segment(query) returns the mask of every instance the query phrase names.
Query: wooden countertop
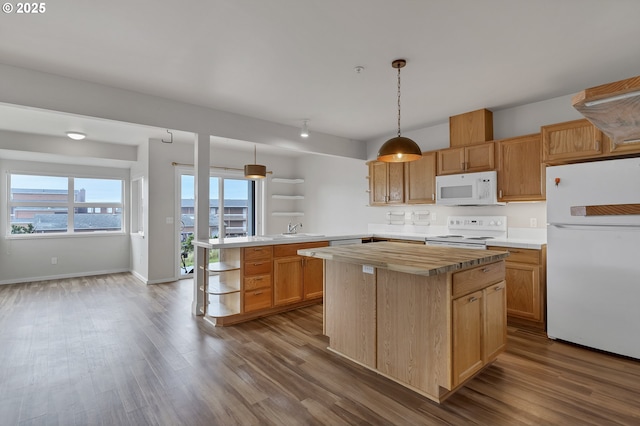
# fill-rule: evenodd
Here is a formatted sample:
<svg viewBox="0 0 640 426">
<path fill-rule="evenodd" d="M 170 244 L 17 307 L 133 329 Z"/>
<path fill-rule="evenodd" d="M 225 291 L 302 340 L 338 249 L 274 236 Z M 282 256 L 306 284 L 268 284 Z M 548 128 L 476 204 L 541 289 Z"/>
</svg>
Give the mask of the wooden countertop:
<svg viewBox="0 0 640 426">
<path fill-rule="evenodd" d="M 487 263 L 495 262 L 505 258 L 510 254 L 501 251 L 468 249 L 410 244 L 391 242 L 371 243 L 298 250 L 300 255 L 355 264 L 368 265 L 375 267 L 413 274 L 426 276 L 452 272 Z"/>
</svg>

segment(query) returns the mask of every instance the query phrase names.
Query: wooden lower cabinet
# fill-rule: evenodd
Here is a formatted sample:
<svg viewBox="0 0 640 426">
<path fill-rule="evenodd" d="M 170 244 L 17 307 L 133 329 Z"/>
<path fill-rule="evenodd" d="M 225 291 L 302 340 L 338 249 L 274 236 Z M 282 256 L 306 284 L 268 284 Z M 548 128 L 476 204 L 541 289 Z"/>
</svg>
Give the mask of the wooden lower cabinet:
<svg viewBox="0 0 640 426">
<path fill-rule="evenodd" d="M 242 274 L 243 296 L 243 312 L 248 313 L 270 308 L 272 307 L 272 282 L 271 278 L 273 249 L 272 246 L 258 246 L 256 247 L 247 247 L 242 249 Z"/>
<path fill-rule="evenodd" d="M 274 306 L 286 305 L 306 300 L 321 298 L 323 294 L 323 268 L 321 259 L 305 258 L 296 254 L 298 250 L 303 249 L 328 246 L 328 242 L 300 243 L 274 246 L 273 274 L 274 280 Z"/>
<path fill-rule="evenodd" d="M 472 376 L 483 365 L 482 346 L 483 323 L 482 316 L 484 300 L 482 290 L 456 299 L 452 302 L 453 310 L 453 382 L 454 386 L 462 382 Z"/>
<path fill-rule="evenodd" d="M 506 261 L 506 269 L 505 273 L 507 313 L 509 324 L 541 330 L 546 330 L 546 244 L 540 250 L 489 246 L 489 250 L 499 250 L 508 251 L 510 255 Z"/>
<path fill-rule="evenodd" d="M 322 259 L 311 258 L 303 257 L 303 300 L 317 299 L 323 297 L 324 275 L 324 264 Z"/>
<path fill-rule="evenodd" d="M 453 348 L 453 387 L 458 386 L 471 377 L 481 368 L 491 362 L 505 349 L 507 340 L 506 327 L 507 323 L 506 310 L 506 287 L 504 279 L 505 269 L 503 261 L 454 274 L 454 295 L 457 274 L 462 277 L 461 283 L 473 283 L 473 285 L 459 286 L 460 290 L 465 288 L 467 293 L 452 300 Z M 475 290 L 480 287 L 484 288 Z"/>
<path fill-rule="evenodd" d="M 278 258 L 274 259 L 274 305 L 276 306 L 298 302 L 302 299 L 303 274 L 302 259 L 300 256 L 291 256 L 293 257 Z"/>
<path fill-rule="evenodd" d="M 325 301 L 324 330 L 330 341 L 330 349 L 418 392 L 437 402 L 441 402 L 492 361 L 506 348 L 506 302 L 504 278 L 504 260 L 457 272 L 426 276 L 376 268 L 372 274 L 363 271 L 362 265 L 326 260 Z"/>
<path fill-rule="evenodd" d="M 226 326 L 285 311 L 321 302 L 323 297 L 323 263 L 321 259 L 307 258 L 297 255 L 297 251 L 301 249 L 328 246 L 328 241 L 254 246 L 224 250 L 225 256 L 230 257 L 226 253 L 240 253 L 234 258 L 225 261 L 230 264 L 239 264 L 230 272 L 223 272 L 227 274 L 235 273 L 236 286 L 233 292 L 237 306 L 234 310 L 226 308 L 223 313 L 208 314 L 215 326 Z M 219 280 L 218 286 L 227 292 L 226 278 Z"/>
</svg>

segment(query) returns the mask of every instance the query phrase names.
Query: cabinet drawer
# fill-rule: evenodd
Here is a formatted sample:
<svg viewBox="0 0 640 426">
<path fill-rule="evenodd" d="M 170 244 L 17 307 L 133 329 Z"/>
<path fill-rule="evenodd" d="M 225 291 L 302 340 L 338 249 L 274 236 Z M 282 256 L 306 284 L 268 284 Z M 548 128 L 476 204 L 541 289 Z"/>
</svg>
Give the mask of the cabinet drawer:
<svg viewBox="0 0 640 426">
<path fill-rule="evenodd" d="M 510 263 L 512 262 L 517 263 L 524 263 L 538 265 L 540 264 L 540 251 L 533 249 L 527 249 L 504 247 L 497 247 L 493 246 L 491 247 L 487 247 L 491 250 L 502 251 L 506 251 L 510 253 L 509 257 L 504 260 Z"/>
<path fill-rule="evenodd" d="M 254 275 L 262 275 L 270 273 L 272 269 L 272 260 L 255 260 L 257 261 L 245 262 L 244 265 L 244 270 L 243 272 L 245 276 Z"/>
<path fill-rule="evenodd" d="M 244 312 L 249 312 L 261 309 L 266 309 L 272 307 L 272 291 L 269 287 L 264 289 L 261 289 L 249 291 L 245 291 L 244 296 Z"/>
<path fill-rule="evenodd" d="M 321 241 L 319 242 L 302 243 L 286 244 L 278 245 L 274 246 L 273 257 L 283 257 L 296 256 L 298 250 L 303 249 L 321 247 L 329 246 L 327 241 Z"/>
<path fill-rule="evenodd" d="M 459 272 L 453 274 L 452 280 L 453 289 L 453 293 L 452 297 L 455 298 L 474 291 L 479 290 L 495 282 L 503 281 L 505 274 L 505 261 L 500 261 L 494 263 L 486 264 Z"/>
<path fill-rule="evenodd" d="M 250 247 L 244 248 L 244 260 L 246 261 L 262 259 L 268 259 L 272 257 L 273 250 L 273 246 L 259 246 L 255 247 Z"/>
<path fill-rule="evenodd" d="M 258 275 L 256 276 L 245 277 L 243 282 L 245 291 L 258 289 L 259 288 L 271 288 L 271 275 Z"/>
</svg>

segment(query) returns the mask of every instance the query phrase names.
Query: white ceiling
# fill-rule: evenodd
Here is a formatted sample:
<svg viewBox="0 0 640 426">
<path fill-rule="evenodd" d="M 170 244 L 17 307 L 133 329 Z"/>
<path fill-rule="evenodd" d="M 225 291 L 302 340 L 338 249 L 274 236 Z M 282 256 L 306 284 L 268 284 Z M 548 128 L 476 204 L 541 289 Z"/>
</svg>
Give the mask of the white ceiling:
<svg viewBox="0 0 640 426">
<path fill-rule="evenodd" d="M 46 3 L 46 12 L 39 15 L 3 14 L 0 29 L 0 62 L 223 110 L 297 127 L 308 117 L 310 130 L 358 140 L 367 140 L 396 133 L 396 71 L 390 67 L 392 59 L 405 58 L 409 64 L 402 71 L 402 128 L 408 130 L 445 122 L 449 116 L 481 108 L 496 110 L 574 93 L 585 88 L 640 74 L 640 1 L 634 0 L 321 0 L 203 0 L 179 1 L 139 0 L 84 1 L 61 0 Z M 75 126 L 101 141 L 128 143 L 153 137 L 166 137 L 166 130 L 10 107 L 0 105 L 0 129 L 58 135 Z M 30 114 L 40 114 L 37 129 Z M 366 68 L 359 74 L 353 70 L 357 65 Z"/>
</svg>

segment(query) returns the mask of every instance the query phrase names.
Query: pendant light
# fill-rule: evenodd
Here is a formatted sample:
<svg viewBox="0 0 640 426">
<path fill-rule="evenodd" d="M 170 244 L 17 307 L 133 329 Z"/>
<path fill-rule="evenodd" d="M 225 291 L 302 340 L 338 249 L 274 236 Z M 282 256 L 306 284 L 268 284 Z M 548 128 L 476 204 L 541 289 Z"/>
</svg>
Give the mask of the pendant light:
<svg viewBox="0 0 640 426">
<path fill-rule="evenodd" d="M 400 121 L 401 117 L 400 110 L 400 69 L 406 65 L 406 60 L 402 59 L 397 59 L 392 62 L 392 67 L 398 70 L 398 89 L 397 93 L 398 103 L 398 127 L 397 136 L 386 141 L 380 148 L 378 152 L 377 160 L 384 162 L 408 162 L 420 159 L 422 155 L 420 147 L 411 139 L 401 136 L 401 130 Z"/>
<path fill-rule="evenodd" d="M 252 179 L 261 179 L 266 177 L 266 166 L 258 164 L 256 164 L 257 160 L 256 161 L 257 149 L 254 144 L 254 164 L 248 164 L 244 166 L 244 177 Z"/>
</svg>

